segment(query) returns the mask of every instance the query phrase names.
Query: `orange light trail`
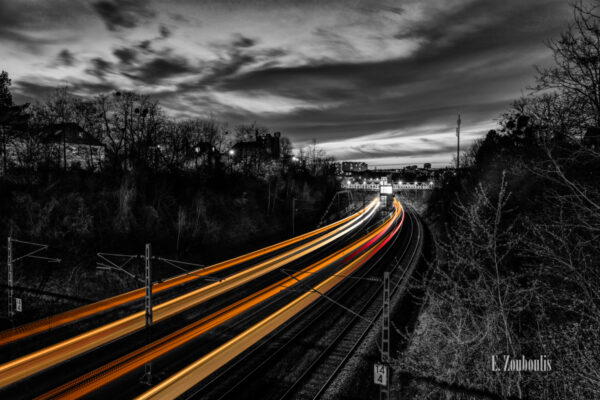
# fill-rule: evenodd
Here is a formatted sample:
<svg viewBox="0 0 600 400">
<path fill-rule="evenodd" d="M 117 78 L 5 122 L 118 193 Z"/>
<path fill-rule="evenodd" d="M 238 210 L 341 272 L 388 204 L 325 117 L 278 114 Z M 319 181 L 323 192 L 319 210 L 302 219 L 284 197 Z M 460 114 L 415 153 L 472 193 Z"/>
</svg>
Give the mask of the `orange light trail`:
<svg viewBox="0 0 600 400">
<path fill-rule="evenodd" d="M 172 399 L 184 393 L 270 333 L 318 299 L 322 293 L 326 293 L 341 282 L 347 276 L 354 272 L 380 250 L 383 246 L 377 246 L 368 250 L 337 273 L 323 281 L 312 290 L 305 293 L 277 311 L 190 365 L 163 381 L 138 397 L 137 400 L 160 399 Z M 401 212 L 401 205 L 394 199 L 396 210 L 390 225 L 397 219 Z M 385 244 L 396 233 L 401 225 L 399 224 L 397 228 L 386 237 Z"/>
<path fill-rule="evenodd" d="M 323 269 L 343 259 L 358 248 L 371 241 L 375 237 L 379 238 L 387 227 L 392 218 L 390 217 L 375 230 L 342 249 L 295 273 L 291 277 L 283 279 L 257 292 L 158 340 L 73 380 L 43 395 L 36 398 L 36 400 L 56 399 L 72 399 L 79 398 L 155 359 L 188 342 L 219 325 L 243 313 L 262 302 L 272 297 Z"/>
<path fill-rule="evenodd" d="M 282 254 L 253 266 L 227 277 L 222 280 L 189 292 L 153 307 L 153 321 L 158 322 L 207 301 L 266 274 L 278 268 L 334 241 L 362 225 L 378 208 L 378 199 L 374 199 L 365 209 L 356 214 L 361 215 L 367 211 L 366 218 L 348 222 L 327 233 L 320 237 Z M 141 311 L 45 348 L 0 365 L 0 388 L 11 384 L 92 349 L 144 328 L 145 324 L 145 312 Z"/>
<path fill-rule="evenodd" d="M 141 288 L 109 298 L 33 322 L 25 325 L 0 332 L 0 346 L 49 330 L 134 301 L 144 297 L 145 289 Z M 177 276 L 153 285 L 152 293 L 157 293 L 211 274 L 270 253 L 312 237 L 350 221 L 362 214 L 364 210 L 324 227 L 253 252 L 200 269 L 193 271 L 188 274 Z"/>
</svg>

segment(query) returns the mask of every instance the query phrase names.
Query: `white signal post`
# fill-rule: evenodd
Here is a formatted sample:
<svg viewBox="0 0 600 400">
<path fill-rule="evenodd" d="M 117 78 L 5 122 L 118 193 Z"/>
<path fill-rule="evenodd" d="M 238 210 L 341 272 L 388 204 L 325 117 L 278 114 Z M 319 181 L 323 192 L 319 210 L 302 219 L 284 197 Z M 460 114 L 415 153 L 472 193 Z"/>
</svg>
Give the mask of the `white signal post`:
<svg viewBox="0 0 600 400">
<path fill-rule="evenodd" d="M 386 365 L 378 363 L 374 364 L 374 383 L 378 385 L 386 387 L 385 386 L 387 385 L 388 375 L 388 369 L 387 365 Z"/>
</svg>

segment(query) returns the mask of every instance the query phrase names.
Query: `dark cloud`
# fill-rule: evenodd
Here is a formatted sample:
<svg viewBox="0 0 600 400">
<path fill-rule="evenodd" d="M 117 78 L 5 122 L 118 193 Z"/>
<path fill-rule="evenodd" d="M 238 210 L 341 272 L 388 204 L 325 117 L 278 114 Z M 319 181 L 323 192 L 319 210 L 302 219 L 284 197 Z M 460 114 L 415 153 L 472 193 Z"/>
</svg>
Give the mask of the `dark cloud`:
<svg viewBox="0 0 600 400">
<path fill-rule="evenodd" d="M 151 49 L 152 41 L 150 40 L 143 40 L 136 46 L 142 50 L 147 52 L 152 51 Z"/>
<path fill-rule="evenodd" d="M 169 16 L 176 22 L 181 23 L 185 23 L 189 22 L 189 19 L 179 13 L 170 13 Z"/>
<path fill-rule="evenodd" d="M 426 18 L 415 23 L 403 24 L 396 37 L 400 39 L 412 38 L 426 40 L 428 45 L 422 47 L 421 51 L 434 53 L 440 51 L 446 54 L 441 48 L 445 47 L 451 50 L 470 53 L 477 49 L 504 48 L 519 47 L 523 45 L 540 44 L 550 36 L 556 34 L 559 16 L 566 11 L 565 3 L 560 1 L 531 0 L 526 2 L 510 1 L 489 3 L 484 1 L 476 1 L 466 2 L 455 7 L 449 7 L 441 9 L 430 6 L 425 9 Z"/>
<path fill-rule="evenodd" d="M 109 30 L 114 31 L 121 29 L 128 29 L 135 28 L 142 20 L 154 17 L 156 14 L 147 7 L 147 2 L 139 0 L 104 0 L 93 3 L 92 6 L 102 19 Z"/>
<path fill-rule="evenodd" d="M 244 48 L 248 48 L 256 45 L 257 41 L 253 39 L 244 36 L 240 34 L 237 34 L 235 39 L 233 42 L 233 46 L 235 47 Z"/>
<path fill-rule="evenodd" d="M 134 48 L 130 48 L 123 47 L 113 50 L 113 54 L 117 57 L 122 64 L 130 65 L 131 64 L 137 60 L 138 56 L 137 50 Z"/>
<path fill-rule="evenodd" d="M 508 5 L 474 1 L 450 14 L 433 14 L 419 26 L 412 26 L 411 35 L 402 37 L 418 39 L 427 43 L 411 56 L 381 61 L 337 62 L 330 60 L 316 60 L 296 67 L 267 66 L 260 69 L 213 76 L 215 80 L 211 84 L 218 90 L 249 95 L 258 97 L 272 95 L 295 99 L 317 107 L 301 108 L 283 115 L 255 115 L 246 111 L 231 109 L 226 117 L 234 121 L 261 121 L 287 133 L 299 143 L 316 137 L 319 141 L 332 141 L 361 136 L 374 132 L 395 131 L 404 136 L 423 133 L 421 127 L 429 125 L 437 127 L 430 134 L 449 134 L 453 132 L 457 112 L 462 112 L 465 128 L 493 122 L 533 79 L 534 71 L 531 59 L 548 53 L 543 41 L 560 30 L 563 23 L 559 10 L 565 10 L 565 5 L 555 2 L 545 6 L 538 0 Z"/>
<path fill-rule="evenodd" d="M 60 65 L 68 66 L 72 66 L 76 63 L 76 59 L 72 52 L 71 52 L 67 49 L 63 49 L 58 53 L 57 58 L 57 63 Z"/>
<path fill-rule="evenodd" d="M 210 84 L 210 83 L 219 82 L 224 79 L 232 76 L 239 72 L 242 67 L 249 65 L 255 62 L 256 58 L 254 55 L 241 52 L 231 52 L 228 58 L 219 61 L 212 65 L 212 73 L 204 79 L 205 83 Z"/>
<path fill-rule="evenodd" d="M 415 148 L 417 147 L 408 148 L 400 142 L 396 146 L 383 146 L 375 144 L 371 145 L 352 146 L 349 150 L 349 155 L 354 159 L 365 159 L 391 157 L 403 157 L 426 156 L 430 156 L 450 153 L 456 150 L 456 146 L 453 144 L 441 144 L 434 148 Z"/>
<path fill-rule="evenodd" d="M 450 2 L 421 2 L 417 0 L 362 2 L 353 7 L 341 1 L 280 2 L 224 0 L 213 3 L 210 13 L 197 12 L 191 2 L 176 2 L 165 16 L 131 35 L 111 35 L 114 60 L 97 58 L 88 61 L 86 73 L 100 79 L 100 83 L 75 83 L 81 94 L 112 88 L 108 78 L 128 77 L 143 91 L 160 89 L 152 86 L 173 78 L 186 80 L 156 95 L 165 107 L 177 114 L 190 116 L 205 111 L 233 124 L 256 121 L 286 133 L 300 144 L 315 138 L 320 142 L 332 142 L 384 132 L 404 137 L 453 135 L 457 112 L 461 112 L 465 131 L 474 126 L 491 123 L 533 79 L 534 71 L 531 64 L 552 62 L 543 42 L 563 30 L 570 9 L 564 0 L 508 0 L 500 2 L 477 0 Z M 133 29 L 147 22 L 155 16 L 147 2 L 140 0 L 92 0 L 92 8 L 86 3 L 48 0 L 31 7 L 16 6 L 23 3 L 14 0 L 0 0 L 0 41 L 47 59 L 44 65 L 70 65 L 75 60 L 64 36 L 60 40 L 38 34 L 55 28 L 76 27 L 80 16 L 94 9 L 111 31 Z M 178 44 L 171 37 L 173 26 L 198 24 L 197 17 L 231 18 L 224 10 L 236 8 L 236 16 L 255 18 L 263 10 L 282 9 L 293 5 L 299 19 L 322 9 L 326 13 L 344 8 L 333 24 L 311 23 L 313 37 L 298 48 L 264 48 L 270 43 L 279 43 L 280 31 L 253 31 L 252 37 L 225 31 L 227 39 L 208 45 L 215 57 L 203 62 L 195 61 L 192 46 L 206 46 L 202 38 L 192 38 L 182 54 L 162 46 Z M 22 85 L 14 85 L 17 96 L 49 90 L 36 80 L 28 78 Z M 370 146 L 349 151 L 348 157 L 375 158 L 382 154 L 390 156 L 386 150 Z M 375 44 L 381 39 L 381 56 L 371 60 L 364 59 L 366 53 L 373 54 L 373 49 L 364 49 L 365 43 Z M 418 46 L 415 51 L 394 59 L 385 51 L 390 48 L 396 54 L 407 44 Z M 444 141 L 420 142 L 425 149 L 437 146 L 445 153 Z M 395 155 L 407 155 L 420 149 L 393 147 Z M 250 112 L 253 98 L 266 112 Z M 279 112 L 270 112 L 265 105 L 280 99 L 283 104 L 273 104 Z M 412 23 L 410 11 L 417 2 L 420 12 Z M 219 103 L 219 99 L 236 99 L 236 95 L 244 99 L 230 104 Z M 286 98 L 297 107 L 286 108 Z M 75 28 L 73 35 L 87 34 Z M 249 10 L 247 14 L 239 13 L 239 7 Z M 137 42 L 141 36 L 152 39 Z M 397 32 L 386 29 L 397 25 Z M 23 64 L 34 65 L 23 57 Z M 243 33 L 243 23 L 236 29 Z M 388 22 L 403 20 L 396 25 Z"/>
<path fill-rule="evenodd" d="M 8 0 L 0 0 L 0 43 L 12 42 L 18 44 L 20 48 L 37 55 L 42 53 L 45 46 L 61 43 L 63 39 L 56 36 L 41 33 L 57 27 L 63 28 L 75 16 L 86 10 L 87 6 L 80 3 L 66 0 L 58 0 L 24 3 L 20 1 Z"/>
<path fill-rule="evenodd" d="M 135 71 L 126 73 L 124 74 L 131 78 L 147 84 L 156 84 L 163 80 L 195 71 L 186 58 L 179 56 L 172 56 L 170 57 L 165 56 L 155 58 L 135 68 Z"/>
<path fill-rule="evenodd" d="M 219 59 L 205 65 L 203 69 L 204 76 L 198 79 L 180 84 L 180 90 L 187 91 L 195 89 L 207 88 L 212 86 L 217 87 L 229 79 L 238 75 L 245 67 L 260 66 L 260 70 L 267 68 L 275 68 L 278 64 L 277 59 L 288 53 L 283 49 L 277 48 L 255 49 L 257 41 L 237 34 L 231 42 L 214 44 L 215 48 L 222 54 Z"/>
<path fill-rule="evenodd" d="M 377 14 L 388 13 L 394 15 L 401 15 L 405 13 L 405 8 L 400 6 L 392 6 L 384 4 L 379 4 L 373 1 L 371 4 L 364 2 L 366 4 L 360 4 L 360 2 L 357 2 L 357 6 L 353 7 L 362 14 L 368 13 L 369 14 Z"/>
<path fill-rule="evenodd" d="M 113 64 L 112 63 L 101 58 L 94 58 L 90 60 L 91 66 L 85 71 L 89 74 L 97 77 L 103 79 L 107 73 L 111 72 Z"/>
<path fill-rule="evenodd" d="M 71 92 L 83 96 L 91 96 L 112 91 L 117 87 L 108 82 L 94 83 L 78 80 L 70 82 L 59 82 L 55 81 L 47 82 L 41 82 L 33 80 L 28 80 L 22 79 L 14 84 L 15 102 L 20 103 L 37 101 L 46 99 L 53 95 L 57 88 L 67 86 Z"/>
<path fill-rule="evenodd" d="M 29 102 L 33 100 L 37 100 L 47 98 L 54 93 L 59 85 L 54 83 L 55 84 L 47 84 L 27 81 L 23 80 L 20 80 L 14 83 L 15 102 L 19 103 L 24 102 Z"/>
<path fill-rule="evenodd" d="M 172 34 L 171 30 L 166 26 L 165 25 L 161 25 L 160 24 L 159 31 L 161 38 L 165 39 L 171 36 Z"/>
</svg>

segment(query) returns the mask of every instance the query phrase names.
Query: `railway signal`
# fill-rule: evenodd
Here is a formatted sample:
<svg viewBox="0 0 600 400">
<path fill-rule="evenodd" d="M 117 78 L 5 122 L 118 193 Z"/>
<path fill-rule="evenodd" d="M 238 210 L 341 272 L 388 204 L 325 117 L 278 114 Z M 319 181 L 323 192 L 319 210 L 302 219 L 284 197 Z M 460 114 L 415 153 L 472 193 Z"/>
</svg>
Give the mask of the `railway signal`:
<svg viewBox="0 0 600 400">
<path fill-rule="evenodd" d="M 385 386 L 387 386 L 388 376 L 388 366 L 384 364 L 377 363 L 375 364 L 374 365 L 374 383 L 378 385 Z"/>
</svg>

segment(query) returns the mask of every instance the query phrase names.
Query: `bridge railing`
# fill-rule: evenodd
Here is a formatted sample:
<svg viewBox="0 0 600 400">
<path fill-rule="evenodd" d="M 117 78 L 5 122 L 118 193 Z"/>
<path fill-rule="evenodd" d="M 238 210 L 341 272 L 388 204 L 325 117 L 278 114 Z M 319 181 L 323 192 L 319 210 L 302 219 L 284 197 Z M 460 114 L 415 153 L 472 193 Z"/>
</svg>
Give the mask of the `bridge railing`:
<svg viewBox="0 0 600 400">
<path fill-rule="evenodd" d="M 431 190 L 435 188 L 435 183 L 419 183 L 415 184 L 409 183 L 405 183 L 401 184 L 393 184 L 393 191 L 412 190 Z M 375 191 L 379 191 L 380 184 L 372 184 L 363 183 L 365 184 L 353 183 L 342 183 L 342 189 L 349 190 Z"/>
</svg>

